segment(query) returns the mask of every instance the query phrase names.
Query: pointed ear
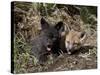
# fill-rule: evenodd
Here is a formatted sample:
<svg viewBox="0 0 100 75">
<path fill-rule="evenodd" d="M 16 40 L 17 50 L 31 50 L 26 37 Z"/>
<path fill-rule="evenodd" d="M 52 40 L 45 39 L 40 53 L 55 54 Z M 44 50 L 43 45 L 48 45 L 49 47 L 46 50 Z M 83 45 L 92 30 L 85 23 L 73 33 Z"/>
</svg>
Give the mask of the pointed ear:
<svg viewBox="0 0 100 75">
<path fill-rule="evenodd" d="M 86 33 L 85 32 L 81 32 L 80 36 L 80 40 L 81 42 L 85 41 L 86 35 Z"/>
<path fill-rule="evenodd" d="M 64 28 L 66 32 L 68 32 L 72 30 L 71 27 L 70 28 L 68 24 L 66 24 Z"/>
<path fill-rule="evenodd" d="M 41 28 L 43 29 L 45 29 L 49 28 L 49 25 L 44 18 L 41 18 Z"/>
<path fill-rule="evenodd" d="M 55 28 L 58 30 L 62 29 L 60 28 L 63 27 L 63 22 L 61 21 L 59 22 L 55 25 Z"/>
</svg>

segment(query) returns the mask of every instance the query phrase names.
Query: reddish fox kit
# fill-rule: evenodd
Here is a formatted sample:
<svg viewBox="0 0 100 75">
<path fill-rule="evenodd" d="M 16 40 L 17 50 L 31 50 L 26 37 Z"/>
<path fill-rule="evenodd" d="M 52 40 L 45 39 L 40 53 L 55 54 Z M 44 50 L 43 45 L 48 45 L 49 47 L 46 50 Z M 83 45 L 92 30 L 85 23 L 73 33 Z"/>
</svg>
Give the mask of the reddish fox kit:
<svg viewBox="0 0 100 75">
<path fill-rule="evenodd" d="M 72 54 L 72 53 L 80 48 L 83 44 L 86 37 L 86 33 L 84 32 L 79 32 L 72 29 L 73 30 L 71 30 L 63 35 L 63 37 L 61 41 L 64 43 L 62 44 L 61 45 L 61 50 L 68 53 L 68 54 Z"/>
</svg>

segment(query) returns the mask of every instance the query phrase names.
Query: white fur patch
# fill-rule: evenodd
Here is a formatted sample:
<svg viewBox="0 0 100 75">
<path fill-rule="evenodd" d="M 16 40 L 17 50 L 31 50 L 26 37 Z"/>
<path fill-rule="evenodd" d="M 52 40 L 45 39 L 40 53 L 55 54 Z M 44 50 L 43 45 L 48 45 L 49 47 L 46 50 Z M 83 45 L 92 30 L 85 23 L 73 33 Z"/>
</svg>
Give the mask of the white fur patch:
<svg viewBox="0 0 100 75">
<path fill-rule="evenodd" d="M 52 49 L 47 47 L 47 51 L 52 51 L 50 50 Z"/>
</svg>

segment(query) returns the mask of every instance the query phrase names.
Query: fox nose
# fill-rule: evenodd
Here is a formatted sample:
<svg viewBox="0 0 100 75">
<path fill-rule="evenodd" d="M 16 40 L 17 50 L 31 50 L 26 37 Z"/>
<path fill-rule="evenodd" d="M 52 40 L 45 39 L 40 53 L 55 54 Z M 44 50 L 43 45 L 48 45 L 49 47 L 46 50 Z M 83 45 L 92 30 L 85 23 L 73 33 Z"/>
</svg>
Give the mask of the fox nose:
<svg viewBox="0 0 100 75">
<path fill-rule="evenodd" d="M 70 55 L 71 53 L 70 49 L 68 48 L 66 49 L 68 54 Z"/>
</svg>

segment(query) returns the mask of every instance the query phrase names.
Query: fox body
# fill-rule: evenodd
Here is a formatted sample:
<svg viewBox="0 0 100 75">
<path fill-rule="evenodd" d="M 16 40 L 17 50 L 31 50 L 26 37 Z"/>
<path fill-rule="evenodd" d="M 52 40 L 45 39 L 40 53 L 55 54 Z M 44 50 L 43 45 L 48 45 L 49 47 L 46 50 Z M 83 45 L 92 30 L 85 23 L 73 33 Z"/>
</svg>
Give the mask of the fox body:
<svg viewBox="0 0 100 75">
<path fill-rule="evenodd" d="M 85 40 L 86 36 L 85 32 L 79 32 L 72 29 L 73 30 L 68 31 L 70 32 L 65 33 L 61 39 L 61 43 L 62 41 L 61 46 L 61 50 L 64 52 L 68 52 L 66 53 L 71 54 L 75 51 L 79 49 L 82 45 L 84 40 Z"/>
<path fill-rule="evenodd" d="M 53 52 L 54 53 L 58 53 L 59 44 L 58 39 L 59 41 L 59 31 L 63 24 L 61 21 L 59 22 L 54 26 L 49 25 L 43 17 L 41 20 L 41 27 L 42 29 L 40 35 L 37 36 L 33 39 L 32 44 L 32 49 L 31 53 L 38 59 L 40 64 L 41 64 L 47 60 L 47 56 L 51 53 Z"/>
</svg>

